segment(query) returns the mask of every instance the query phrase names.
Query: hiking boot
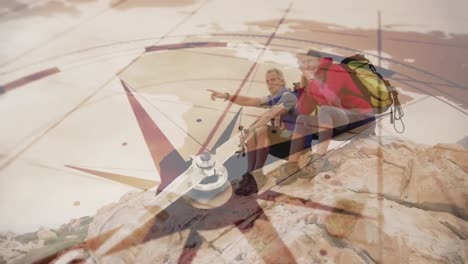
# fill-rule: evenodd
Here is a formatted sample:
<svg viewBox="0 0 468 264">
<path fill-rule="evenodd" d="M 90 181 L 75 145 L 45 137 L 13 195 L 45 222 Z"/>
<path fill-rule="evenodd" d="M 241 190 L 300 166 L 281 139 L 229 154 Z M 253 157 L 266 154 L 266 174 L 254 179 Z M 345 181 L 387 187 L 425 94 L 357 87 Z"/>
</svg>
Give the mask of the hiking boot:
<svg viewBox="0 0 468 264">
<path fill-rule="evenodd" d="M 267 177 L 260 168 L 259 170 L 254 171 L 251 173 L 254 178 L 256 183 L 259 190 L 265 185 L 267 181 Z"/>
<path fill-rule="evenodd" d="M 305 172 L 300 168 L 298 162 L 288 161 L 280 166 L 280 170 L 281 174 L 280 177 L 277 178 L 275 182 L 278 185 L 285 185 L 289 184 L 293 182 L 299 177 L 303 177 L 305 176 Z"/>
<path fill-rule="evenodd" d="M 259 189 L 265 185 L 266 181 L 267 180 L 265 175 L 260 171 L 256 171 L 251 173 L 247 173 L 242 176 L 242 180 L 239 182 L 238 186 L 235 190 L 234 193 L 239 196 L 248 196 L 254 193 L 258 193 Z"/>
<path fill-rule="evenodd" d="M 307 174 L 304 178 L 312 178 L 319 174 L 319 173 L 327 171 L 332 169 L 333 168 L 332 164 L 328 161 L 328 159 L 325 155 L 321 155 L 314 153 L 309 158 L 309 160 L 305 168 L 305 169 L 308 173 Z"/>
</svg>

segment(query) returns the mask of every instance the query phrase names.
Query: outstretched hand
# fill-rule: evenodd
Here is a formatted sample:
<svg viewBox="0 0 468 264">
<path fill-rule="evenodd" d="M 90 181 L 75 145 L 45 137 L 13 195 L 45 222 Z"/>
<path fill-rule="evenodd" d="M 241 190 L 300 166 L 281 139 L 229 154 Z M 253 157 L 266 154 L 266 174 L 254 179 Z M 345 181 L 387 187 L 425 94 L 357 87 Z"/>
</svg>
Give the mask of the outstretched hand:
<svg viewBox="0 0 468 264">
<path fill-rule="evenodd" d="M 225 99 L 226 97 L 226 95 L 225 94 L 214 90 L 208 89 L 206 90 L 212 93 L 211 94 L 210 97 L 213 102 L 216 99 Z"/>
<path fill-rule="evenodd" d="M 301 83 L 305 81 L 307 85 L 310 81 L 310 80 L 314 79 L 314 71 L 308 70 L 303 70 L 302 72 Z"/>
</svg>

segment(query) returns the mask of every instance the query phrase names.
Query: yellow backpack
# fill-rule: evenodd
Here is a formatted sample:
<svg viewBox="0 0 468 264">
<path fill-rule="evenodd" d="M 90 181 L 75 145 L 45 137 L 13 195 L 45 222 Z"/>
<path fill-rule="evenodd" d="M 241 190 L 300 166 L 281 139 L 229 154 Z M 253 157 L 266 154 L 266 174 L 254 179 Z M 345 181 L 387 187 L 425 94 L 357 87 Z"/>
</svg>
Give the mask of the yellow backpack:
<svg viewBox="0 0 468 264">
<path fill-rule="evenodd" d="M 382 75 L 377 72 L 376 69 L 364 55 L 360 54 L 355 55 L 344 59 L 339 64 L 348 72 L 355 83 L 360 89 L 373 108 L 375 114 L 380 114 L 384 113 L 390 109 L 390 120 L 393 125 L 395 120 L 401 120 L 404 115 L 401 105 L 398 98 L 398 91 L 391 85 L 389 81 L 383 78 Z"/>
<path fill-rule="evenodd" d="M 345 58 L 341 61 L 341 65 L 347 70 L 353 80 L 360 89 L 366 98 L 374 109 L 376 114 L 384 113 L 390 108 L 395 101 L 398 101 L 396 90 L 390 84 L 390 83 L 381 76 L 367 58 L 360 54 Z"/>
</svg>

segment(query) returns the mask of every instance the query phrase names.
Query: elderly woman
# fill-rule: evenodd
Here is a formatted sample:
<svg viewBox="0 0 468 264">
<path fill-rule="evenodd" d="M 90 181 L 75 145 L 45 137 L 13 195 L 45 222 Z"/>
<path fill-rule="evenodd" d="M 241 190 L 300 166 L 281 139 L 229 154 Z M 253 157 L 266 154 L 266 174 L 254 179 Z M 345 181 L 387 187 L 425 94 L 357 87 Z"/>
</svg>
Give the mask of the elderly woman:
<svg viewBox="0 0 468 264">
<path fill-rule="evenodd" d="M 334 64 L 331 58 L 321 58 L 317 52 L 310 51 L 307 57 L 299 58 L 299 63 L 303 76 L 302 85 L 303 93 L 299 100 L 298 107 L 300 114 L 297 118 L 290 151 L 289 161 L 281 167 L 282 177 L 277 180 L 277 184 L 284 184 L 292 181 L 299 177 L 311 177 L 330 168 L 330 164 L 325 156 L 332 138 L 339 135 L 343 141 L 357 135 L 371 135 L 374 131 L 375 119 L 372 106 L 346 70 L 338 64 Z M 311 155 L 305 171 L 299 167 L 298 161 L 306 144 L 306 135 L 318 134 L 318 143 L 315 151 Z M 318 108 L 318 113 L 314 115 L 309 115 Z"/>
</svg>

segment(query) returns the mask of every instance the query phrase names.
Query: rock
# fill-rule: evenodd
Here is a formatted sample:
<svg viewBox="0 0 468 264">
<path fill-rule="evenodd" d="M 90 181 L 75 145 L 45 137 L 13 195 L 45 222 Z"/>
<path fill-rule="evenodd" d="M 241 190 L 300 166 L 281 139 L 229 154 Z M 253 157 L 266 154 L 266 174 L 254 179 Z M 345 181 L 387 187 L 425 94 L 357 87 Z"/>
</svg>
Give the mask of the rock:
<svg viewBox="0 0 468 264">
<path fill-rule="evenodd" d="M 33 248 L 40 248 L 44 246 L 45 245 L 45 241 L 40 239 L 38 240 L 37 240 L 29 242 L 29 244 L 31 244 Z"/>
<path fill-rule="evenodd" d="M 28 249 L 21 243 L 17 241 L 13 240 L 9 240 L 4 243 L 1 244 L 0 251 L 0 257 L 1 257 L 8 263 L 9 263 L 13 260 L 19 258 L 24 255 L 28 252 Z"/>
<path fill-rule="evenodd" d="M 69 227 L 72 229 L 78 229 L 81 225 L 81 218 L 77 219 L 73 219 L 69 224 Z"/>
<path fill-rule="evenodd" d="M 69 235 L 65 237 L 65 239 L 70 240 L 78 239 L 77 238 L 77 236 L 75 235 Z"/>
<path fill-rule="evenodd" d="M 37 233 L 37 237 L 40 239 L 45 241 L 55 239 L 57 238 L 57 234 L 54 232 L 50 230 L 45 228 L 41 228 Z"/>
<path fill-rule="evenodd" d="M 448 213 L 434 212 L 429 212 L 434 218 L 438 220 L 441 224 L 445 226 L 461 239 L 464 240 L 468 240 L 468 222 L 456 217 L 453 215 Z"/>
<path fill-rule="evenodd" d="M 3 234 L 8 238 L 11 238 L 16 237 L 16 234 L 12 232 L 8 232 L 6 233 Z"/>
<path fill-rule="evenodd" d="M 464 138 L 459 140 L 458 142 L 457 140 L 457 144 L 464 147 L 464 148 L 468 148 L 468 136 L 464 137 Z"/>
<path fill-rule="evenodd" d="M 335 166 L 333 178 L 335 184 L 357 192 L 378 193 L 389 199 L 405 202 L 412 206 L 425 209 L 452 213 L 464 219 L 468 219 L 468 151 L 459 145 L 437 145 L 433 147 L 413 144 L 397 140 L 392 141 L 388 138 L 383 138 L 381 144 L 371 138 L 356 140 L 341 149 L 332 153 L 329 158 Z"/>
<path fill-rule="evenodd" d="M 332 263 L 341 264 L 355 264 L 368 263 L 370 262 L 366 262 L 360 257 L 352 250 L 348 248 L 345 248 L 337 253 Z"/>
<path fill-rule="evenodd" d="M 283 195 L 273 200 L 258 202 L 264 214 L 254 214 L 228 226 L 197 232 L 198 227 L 208 222 L 219 223 L 226 220 L 215 215 L 208 219 L 202 214 L 193 214 L 192 208 L 183 206 L 154 218 L 151 213 L 162 208 L 145 208 L 145 201 L 154 197 L 154 192 L 130 193 L 119 202 L 101 208 L 90 225 L 86 249 L 92 263 L 173 263 L 177 262 L 210 263 L 257 263 L 288 262 L 292 259 L 298 263 L 466 263 L 468 243 L 467 203 L 468 191 L 468 150 L 456 145 L 427 146 L 388 137 L 379 138 L 372 137 L 355 140 L 327 155 L 334 169 L 318 174 L 312 179 L 299 179 L 291 184 L 272 189 Z M 120 232 L 122 226 L 133 226 L 135 231 L 129 234 Z M 247 206 L 245 199 L 240 206 Z M 105 244 L 112 240 L 115 244 Z M 306 155 L 300 158 L 303 163 Z M 140 219 L 152 219 L 147 222 Z"/>
<path fill-rule="evenodd" d="M 443 161 L 449 161 L 460 168 L 466 173 L 468 173 L 468 156 L 467 158 L 468 150 L 463 147 L 458 145 L 438 144 L 432 148 L 433 152 L 432 153 L 434 158 Z"/>
<path fill-rule="evenodd" d="M 28 233 L 16 236 L 15 239 L 16 240 L 22 243 L 27 243 L 31 241 L 37 240 L 38 239 L 37 232 L 30 232 L 32 233 Z"/>
<path fill-rule="evenodd" d="M 64 251 L 59 254 L 57 259 L 51 262 L 51 264 L 66 264 L 80 262 L 84 262 L 89 256 L 86 251 L 82 248 L 78 247 L 73 247 L 69 249 Z"/>
<path fill-rule="evenodd" d="M 69 223 L 61 225 L 59 229 L 55 230 L 50 230 L 46 228 L 42 228 L 38 231 L 19 235 L 18 236 L 10 232 L 2 235 L 4 239 L 0 239 L 0 256 L 8 263 L 29 263 L 42 262 L 47 263 L 55 258 L 55 254 L 63 250 L 80 243 L 84 240 L 87 234 L 88 225 L 92 221 L 93 217 L 84 217 L 77 219 L 72 219 Z"/>
<path fill-rule="evenodd" d="M 13 264 L 32 263 L 49 263 L 55 259 L 59 252 L 66 250 L 80 243 L 79 241 L 75 241 L 71 240 L 72 241 L 60 241 L 46 245 L 40 248 L 34 249 L 29 252 L 22 254 L 14 259 L 15 260 L 10 262 Z"/>
<path fill-rule="evenodd" d="M 334 214 L 319 217 L 318 223 L 324 225 L 329 233 L 342 239 L 368 253 L 370 257 L 378 262 L 397 263 L 410 263 L 410 259 L 422 257 L 442 263 L 462 263 L 464 247 L 467 243 L 442 224 L 428 212 L 420 209 L 407 207 L 389 200 L 373 197 L 368 194 L 356 194 L 351 193 L 344 195 L 339 195 L 334 197 L 336 205 L 340 205 L 344 199 L 349 204 L 360 204 L 361 206 L 352 205 L 354 212 L 356 208 L 364 208 L 359 213 L 366 217 L 343 216 Z"/>
</svg>

